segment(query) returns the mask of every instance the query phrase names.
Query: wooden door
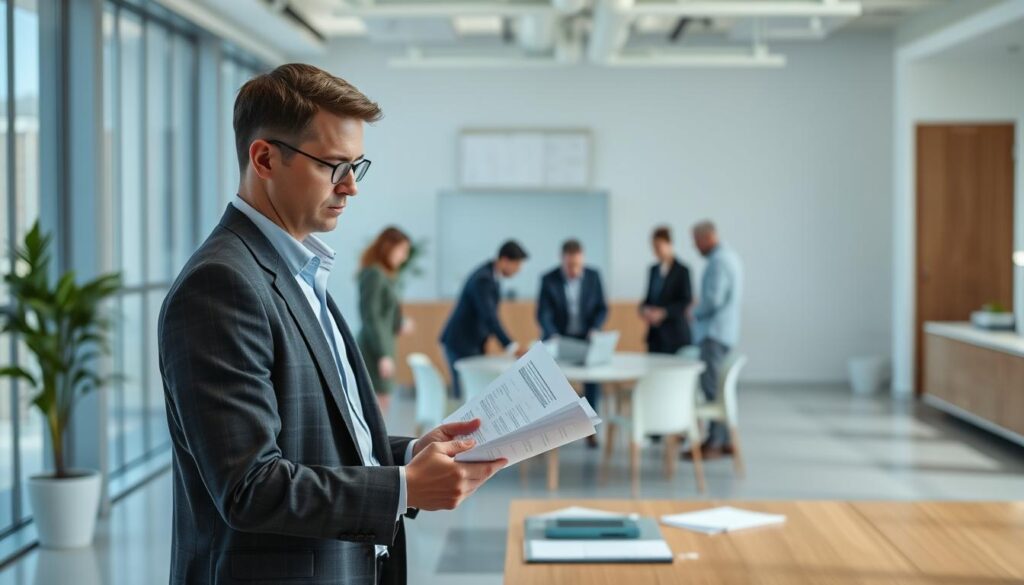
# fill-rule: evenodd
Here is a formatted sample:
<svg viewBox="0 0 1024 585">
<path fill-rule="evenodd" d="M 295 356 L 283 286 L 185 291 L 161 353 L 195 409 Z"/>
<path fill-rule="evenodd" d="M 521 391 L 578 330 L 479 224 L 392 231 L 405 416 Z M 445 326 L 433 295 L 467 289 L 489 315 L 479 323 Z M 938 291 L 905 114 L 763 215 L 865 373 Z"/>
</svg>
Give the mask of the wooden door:
<svg viewBox="0 0 1024 585">
<path fill-rule="evenodd" d="M 917 395 L 923 392 L 923 324 L 927 321 L 968 321 L 971 312 L 990 302 L 997 302 L 1012 311 L 1013 282 L 1014 154 L 1014 124 L 925 124 L 916 128 L 916 260 L 915 381 Z"/>
</svg>

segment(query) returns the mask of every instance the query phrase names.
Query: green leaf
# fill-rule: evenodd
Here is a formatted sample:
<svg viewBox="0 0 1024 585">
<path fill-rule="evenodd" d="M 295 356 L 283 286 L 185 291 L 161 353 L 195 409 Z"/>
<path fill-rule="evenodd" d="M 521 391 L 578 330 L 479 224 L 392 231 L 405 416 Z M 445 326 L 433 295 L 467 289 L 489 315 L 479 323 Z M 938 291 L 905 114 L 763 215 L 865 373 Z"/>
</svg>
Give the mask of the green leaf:
<svg viewBox="0 0 1024 585">
<path fill-rule="evenodd" d="M 9 367 L 0 368 L 0 377 L 7 377 L 24 379 L 29 382 L 35 388 L 37 385 L 36 379 L 28 372 L 22 368 L 17 366 L 7 366 Z"/>
</svg>

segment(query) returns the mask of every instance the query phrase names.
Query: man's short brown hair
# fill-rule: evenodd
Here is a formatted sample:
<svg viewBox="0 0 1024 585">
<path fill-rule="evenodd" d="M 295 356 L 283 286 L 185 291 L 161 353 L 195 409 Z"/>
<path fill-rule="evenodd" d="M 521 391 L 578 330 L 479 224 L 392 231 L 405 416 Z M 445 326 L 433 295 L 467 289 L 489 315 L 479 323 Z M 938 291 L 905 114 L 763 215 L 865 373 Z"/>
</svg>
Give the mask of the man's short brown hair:
<svg viewBox="0 0 1024 585">
<path fill-rule="evenodd" d="M 583 249 L 581 244 L 578 240 L 574 239 L 569 239 L 564 242 L 562 246 L 562 256 L 567 255 L 581 253 Z"/>
<path fill-rule="evenodd" d="M 671 243 L 671 233 L 669 227 L 665 226 L 659 226 L 653 231 L 652 236 L 652 240 L 662 240 Z"/>
<path fill-rule="evenodd" d="M 303 142 L 308 125 L 319 110 L 323 109 L 339 116 L 353 117 L 368 122 L 378 121 L 382 115 L 379 106 L 346 81 L 314 66 L 303 64 L 293 63 L 280 66 L 272 71 L 254 77 L 243 85 L 235 99 L 233 119 L 236 147 L 240 169 L 243 173 L 249 162 L 249 148 L 252 141 L 265 136 L 293 142 Z"/>
</svg>

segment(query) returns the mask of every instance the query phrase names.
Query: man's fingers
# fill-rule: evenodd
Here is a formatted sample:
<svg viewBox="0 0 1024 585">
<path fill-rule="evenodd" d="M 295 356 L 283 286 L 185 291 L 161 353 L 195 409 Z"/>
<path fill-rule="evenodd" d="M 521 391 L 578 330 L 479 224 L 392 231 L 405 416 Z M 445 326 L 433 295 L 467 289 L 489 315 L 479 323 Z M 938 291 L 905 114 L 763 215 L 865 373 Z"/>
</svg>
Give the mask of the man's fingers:
<svg viewBox="0 0 1024 585">
<path fill-rule="evenodd" d="M 475 418 L 468 421 L 460 421 L 448 423 L 440 426 L 440 430 L 450 437 L 455 437 L 470 434 L 478 430 L 481 424 L 481 420 L 479 418 Z"/>
<path fill-rule="evenodd" d="M 453 457 L 459 453 L 472 449 L 476 444 L 475 440 L 468 438 L 463 439 L 458 439 L 450 441 L 434 443 L 440 449 L 442 453 Z"/>
<path fill-rule="evenodd" d="M 487 462 L 459 463 L 459 465 L 466 471 L 466 480 L 477 481 L 482 481 L 488 479 L 507 464 L 507 460 L 500 459 L 495 461 Z"/>
</svg>

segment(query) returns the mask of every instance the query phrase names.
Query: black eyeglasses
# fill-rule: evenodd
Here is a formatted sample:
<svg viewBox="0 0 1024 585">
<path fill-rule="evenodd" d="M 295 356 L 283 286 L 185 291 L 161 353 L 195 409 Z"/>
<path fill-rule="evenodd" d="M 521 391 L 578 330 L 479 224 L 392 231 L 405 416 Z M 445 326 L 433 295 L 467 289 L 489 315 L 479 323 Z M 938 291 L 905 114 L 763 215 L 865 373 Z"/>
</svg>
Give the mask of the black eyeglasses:
<svg viewBox="0 0 1024 585">
<path fill-rule="evenodd" d="M 309 154 L 282 141 L 274 139 L 269 139 L 266 141 L 277 146 L 286 148 L 291 150 L 323 165 L 332 169 L 331 180 L 332 184 L 338 184 L 347 176 L 350 171 L 354 174 L 355 181 L 360 181 L 365 175 L 371 164 L 370 160 L 364 158 L 357 161 L 344 161 L 337 164 L 333 164 L 329 162 Z"/>
</svg>

